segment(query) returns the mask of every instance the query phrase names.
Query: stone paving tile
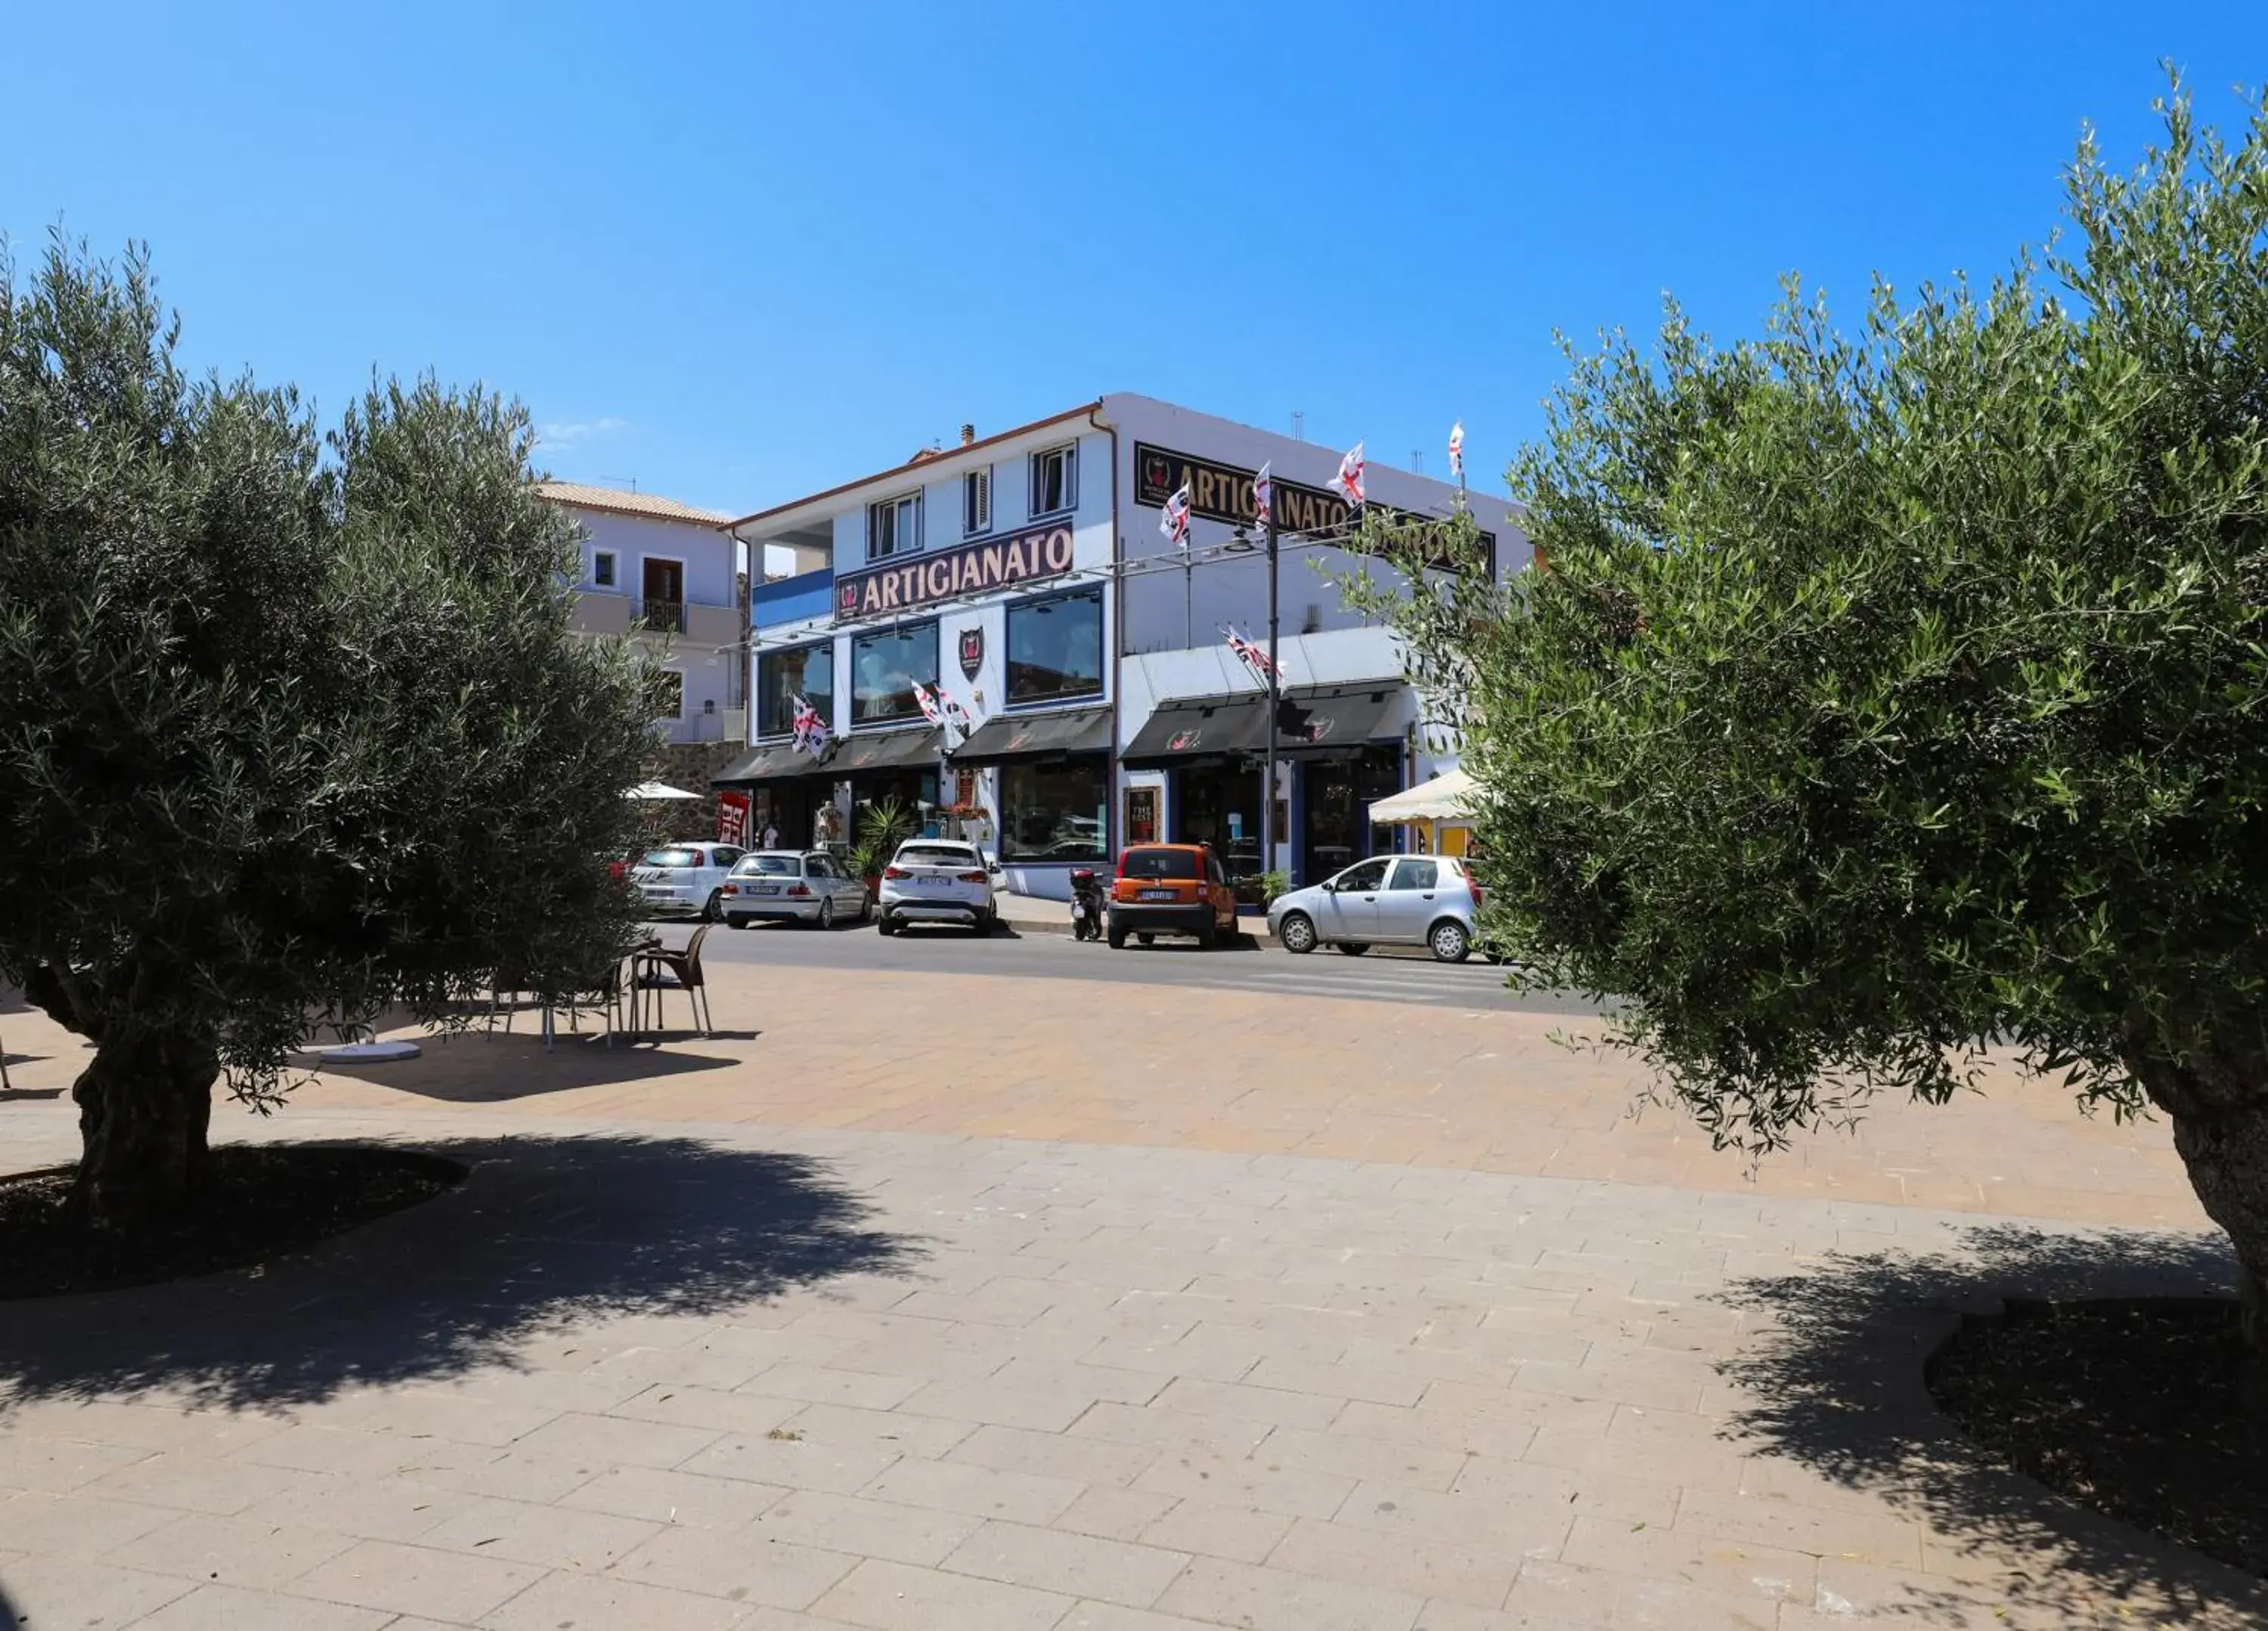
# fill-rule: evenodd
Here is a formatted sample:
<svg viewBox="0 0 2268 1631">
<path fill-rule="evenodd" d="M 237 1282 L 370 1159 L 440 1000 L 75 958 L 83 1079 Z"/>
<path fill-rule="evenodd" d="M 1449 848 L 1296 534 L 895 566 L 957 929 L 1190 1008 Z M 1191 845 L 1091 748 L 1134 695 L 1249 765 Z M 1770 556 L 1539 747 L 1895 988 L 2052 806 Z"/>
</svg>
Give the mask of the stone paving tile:
<svg viewBox="0 0 2268 1631">
<path fill-rule="evenodd" d="M 129 1625 L 192 1591 L 190 1581 L 77 1558 L 25 1555 L 9 1562 L 0 1582 L 7 1587 L 7 1600 L 26 1631 L 46 1631 L 54 1627 L 108 1627 Z"/>
<path fill-rule="evenodd" d="M 952 1447 L 942 1458 L 1011 1472 L 1094 1485 L 1129 1486 L 1162 1453 L 1152 1446 L 1124 1444 L 1064 1433 L 1045 1433 L 1009 1427 L 988 1426 L 977 1429 Z"/>
<path fill-rule="evenodd" d="M 144 1570 L 239 1587 L 269 1588 L 277 1587 L 357 1544 L 351 1538 L 322 1530 L 240 1517 L 225 1517 L 193 1514 L 174 1518 L 166 1525 L 113 1547 L 107 1561 Z"/>
<path fill-rule="evenodd" d="M 790 1492 L 784 1488 L 672 1469 L 628 1466 L 611 1468 L 561 1498 L 560 1510 L 600 1512 L 663 1524 L 733 1528 L 746 1525 Z"/>
<path fill-rule="evenodd" d="M 134 1631 L 401 1631 L 404 1621 L 386 1611 L 276 1596 L 272 1592 L 220 1583 L 205 1583 L 134 1622 Z"/>
<path fill-rule="evenodd" d="M 872 1627 L 875 1631 L 1050 1631 L 1072 1606 L 1071 1599 L 1058 1594 L 877 1560 L 862 1562 L 814 1605 L 813 1612 L 821 1620 Z"/>
<path fill-rule="evenodd" d="M 501 1560 L 384 1541 L 364 1541 L 306 1572 L 289 1585 L 292 1594 L 364 1607 L 445 1620 L 471 1621 L 497 1607 L 541 1577 L 544 1570 Z"/>
<path fill-rule="evenodd" d="M 91 1484 L 105 1476 L 151 1458 L 152 1452 L 134 1445 L 53 1439 L 12 1434 L 0 1436 L 0 1484 L 23 1490 L 65 1493 Z"/>
<path fill-rule="evenodd" d="M 1145 1607 L 1154 1602 L 1191 1560 L 1186 1553 L 1017 1524 L 989 1520 L 942 1561 L 947 1570 L 1135 1607 Z"/>
<path fill-rule="evenodd" d="M 203 1458 L 186 1451 L 168 1451 L 149 1455 L 94 1480 L 77 1485 L 89 1494 L 218 1515 L 238 1514 L 265 1499 L 308 1487 L 314 1476 L 298 1471 L 230 1460 Z"/>
<path fill-rule="evenodd" d="M 11 1549 L 51 1555 L 94 1557 L 179 1520 L 178 1510 L 96 1496 L 27 1490 L 0 1502 L 0 1539 Z"/>
<path fill-rule="evenodd" d="M 533 1564 L 549 1569 L 601 1570 L 659 1532 L 658 1523 L 559 1504 L 541 1504 L 489 1498 L 441 1522 L 419 1538 L 419 1545 Z"/>
<path fill-rule="evenodd" d="M 1365 1585 L 1385 1586 L 1426 1598 L 1447 1598 L 1487 1609 L 1502 1605 L 1518 1572 L 1521 1558 L 1507 1550 L 1422 1539 L 1407 1533 L 1392 1533 L 1302 1517 L 1266 1560 L 1268 1567 Z"/>
<path fill-rule="evenodd" d="M 1197 1500 L 1182 1500 L 1142 1531 L 1139 1538 L 1148 1544 L 1238 1562 L 1260 1563 L 1278 1547 L 1296 1520 L 1288 1515 Z"/>
<path fill-rule="evenodd" d="M 476 1623 L 486 1631 L 552 1631 L 565 1627 L 650 1631 L 743 1631 L 758 1623 L 745 1605 L 716 1598 L 607 1576 L 554 1573 L 482 1617 Z"/>
<path fill-rule="evenodd" d="M 479 1497 L 418 1482 L 409 1478 L 360 1479 L 332 1476 L 313 1479 L 254 1504 L 242 1514 L 247 1519 L 306 1525 L 358 1539 L 410 1541 L 476 1502 Z"/>
<path fill-rule="evenodd" d="M 777 1438 L 730 1435 L 686 1460 L 681 1471 L 788 1488 L 855 1494 L 900 1458 L 897 1451 L 831 1444 L 814 1438 Z"/>
<path fill-rule="evenodd" d="M 791 1494 L 771 1505 L 749 1527 L 749 1532 L 763 1538 L 925 1567 L 937 1565 L 984 1524 L 983 1519 L 961 1514 L 806 1490 Z"/>
<path fill-rule="evenodd" d="M 1167 1590 L 1157 1605 L 1161 1611 L 1258 1631 L 1411 1631 L 1424 1602 L 1420 1597 L 1383 1586 L 1357 1584 L 1292 1571 L 1255 1567 L 1199 1556 Z"/>
<path fill-rule="evenodd" d="M 860 1561 L 856 1554 L 797 1544 L 764 1533 L 761 1525 L 736 1530 L 680 1527 L 666 1529 L 616 1562 L 609 1573 L 622 1579 L 733 1600 L 799 1610 L 807 1607 Z"/>
<path fill-rule="evenodd" d="M 863 1493 L 875 1499 L 987 1518 L 1006 1518 L 1044 1524 L 1063 1513 L 1082 1491 L 1076 1481 L 964 1464 L 908 1458 L 899 1461 L 866 1485 Z"/>
</svg>

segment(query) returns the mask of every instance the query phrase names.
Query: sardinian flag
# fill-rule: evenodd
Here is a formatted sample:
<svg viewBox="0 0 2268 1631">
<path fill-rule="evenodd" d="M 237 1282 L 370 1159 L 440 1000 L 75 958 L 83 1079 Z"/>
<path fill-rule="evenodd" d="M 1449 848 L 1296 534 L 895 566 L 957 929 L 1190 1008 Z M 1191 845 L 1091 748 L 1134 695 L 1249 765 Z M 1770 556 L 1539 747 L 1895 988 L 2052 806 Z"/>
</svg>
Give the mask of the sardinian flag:
<svg viewBox="0 0 2268 1631">
<path fill-rule="evenodd" d="M 1331 483 L 1339 490 L 1351 507 L 1361 508 L 1366 502 L 1364 484 L 1365 462 L 1363 444 L 1359 442 L 1356 447 L 1343 457 L 1339 468 Z"/>
<path fill-rule="evenodd" d="M 975 730 L 975 722 L 968 710 L 953 694 L 939 684 L 935 693 L 935 704 L 943 721 L 957 727 L 962 733 L 964 738 Z"/>
<path fill-rule="evenodd" d="M 1254 482 L 1255 524 L 1263 528 L 1272 524 L 1272 481 L 1270 464 L 1264 462 Z"/>
<path fill-rule="evenodd" d="M 1464 472 L 1463 451 L 1464 433 L 1461 420 L 1454 423 L 1448 438 L 1447 448 L 1451 474 L 1462 481 Z"/>
<path fill-rule="evenodd" d="M 1189 484 L 1185 481 L 1182 488 L 1169 496 L 1163 508 L 1160 529 L 1175 546 L 1186 553 L 1189 547 L 1191 490 Z"/>
<path fill-rule="evenodd" d="M 801 694 L 793 697 L 794 709 L 792 719 L 792 747 L 817 758 L 824 754 L 831 742 L 831 733 L 817 710 Z"/>
<path fill-rule="evenodd" d="M 925 718 L 933 725 L 943 725 L 946 718 L 937 699 L 924 684 L 916 680 L 911 687 L 914 699 Z"/>
<path fill-rule="evenodd" d="M 1280 674 L 1263 650 L 1252 641 L 1241 636 L 1232 627 L 1225 630 L 1227 643 L 1233 653 L 1263 683 L 1273 674 L 1280 680 Z"/>
</svg>

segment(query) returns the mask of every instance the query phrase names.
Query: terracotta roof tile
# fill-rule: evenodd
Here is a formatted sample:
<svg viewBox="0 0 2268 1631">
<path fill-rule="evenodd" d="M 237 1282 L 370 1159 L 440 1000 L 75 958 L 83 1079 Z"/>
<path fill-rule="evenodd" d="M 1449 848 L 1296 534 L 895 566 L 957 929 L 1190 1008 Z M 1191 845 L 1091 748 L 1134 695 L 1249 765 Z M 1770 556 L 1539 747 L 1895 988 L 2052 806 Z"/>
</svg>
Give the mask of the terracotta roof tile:
<svg viewBox="0 0 2268 1631">
<path fill-rule="evenodd" d="M 724 513 L 701 509 L 659 495 L 563 481 L 546 481 L 536 484 L 541 496 L 561 504 L 635 517 L 719 526 L 733 518 Z"/>
</svg>

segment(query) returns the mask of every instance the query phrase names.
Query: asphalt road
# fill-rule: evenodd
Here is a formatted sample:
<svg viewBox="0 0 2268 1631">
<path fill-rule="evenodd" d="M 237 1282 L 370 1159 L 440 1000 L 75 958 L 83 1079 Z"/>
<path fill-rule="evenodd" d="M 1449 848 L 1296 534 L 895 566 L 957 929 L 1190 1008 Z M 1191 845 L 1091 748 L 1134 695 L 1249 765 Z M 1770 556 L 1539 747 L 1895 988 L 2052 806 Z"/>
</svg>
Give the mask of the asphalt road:
<svg viewBox="0 0 2268 1631">
<path fill-rule="evenodd" d="M 1436 1006 L 1456 1010 L 1494 1009 L 1578 1015 L 1596 1011 L 1579 998 L 1555 993 L 1516 994 L 1505 988 L 1503 971 L 1477 960 L 1446 966 L 1423 955 L 1377 950 L 1356 959 L 1327 949 L 1297 957 L 1269 943 L 1201 951 L 1191 942 L 1161 939 L 1148 949 L 1131 944 L 1116 952 L 1101 942 L 1076 942 L 1067 936 L 1001 932 L 983 939 L 953 929 L 911 929 L 886 939 L 870 928 L 844 925 L 828 930 L 767 924 L 740 931 L 719 925 L 704 942 L 704 959 L 740 964 L 970 973 L 1010 978 L 1196 986 Z M 672 946 L 685 944 L 692 925 L 681 922 L 652 925 Z"/>
</svg>

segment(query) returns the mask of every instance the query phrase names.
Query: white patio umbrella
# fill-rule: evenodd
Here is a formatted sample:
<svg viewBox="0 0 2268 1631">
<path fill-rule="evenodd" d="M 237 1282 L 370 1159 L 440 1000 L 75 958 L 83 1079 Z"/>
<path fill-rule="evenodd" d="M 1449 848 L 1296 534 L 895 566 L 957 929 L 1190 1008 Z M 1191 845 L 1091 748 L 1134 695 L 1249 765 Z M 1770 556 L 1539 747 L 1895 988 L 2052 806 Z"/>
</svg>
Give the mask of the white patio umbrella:
<svg viewBox="0 0 2268 1631">
<path fill-rule="evenodd" d="M 1470 776 L 1461 769 L 1454 769 L 1370 804 L 1370 819 L 1375 826 L 1464 819 L 1468 814 L 1466 801 L 1473 785 Z"/>
<path fill-rule="evenodd" d="M 642 801 L 693 801 L 701 798 L 701 795 L 655 782 L 649 782 L 629 790 L 624 795 L 626 798 Z"/>
</svg>

